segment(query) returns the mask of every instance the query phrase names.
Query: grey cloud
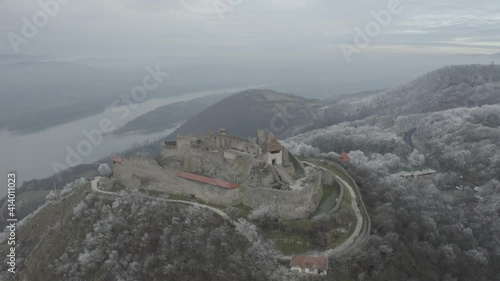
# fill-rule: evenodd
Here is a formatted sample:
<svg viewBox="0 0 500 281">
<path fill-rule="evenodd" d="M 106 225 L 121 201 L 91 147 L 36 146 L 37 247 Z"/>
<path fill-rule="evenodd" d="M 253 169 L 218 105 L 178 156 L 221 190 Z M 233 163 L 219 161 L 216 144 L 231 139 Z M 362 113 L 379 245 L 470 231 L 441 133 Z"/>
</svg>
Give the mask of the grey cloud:
<svg viewBox="0 0 500 281">
<path fill-rule="evenodd" d="M 328 53 L 328 49 L 336 44 L 353 41 L 353 28 L 363 26 L 372 19 L 370 12 L 385 9 L 389 0 L 328 1 L 324 0 L 241 0 L 241 4 L 225 14 L 224 20 L 220 21 L 213 7 L 213 0 L 172 0 L 168 1 L 152 0 L 123 0 L 119 1 L 107 0 L 73 0 L 62 9 L 39 34 L 27 44 L 21 46 L 21 52 L 26 54 L 83 57 L 104 57 L 166 55 L 212 55 L 259 56 L 266 50 L 265 55 L 309 56 L 323 49 L 322 55 L 340 55 L 336 52 Z M 467 38 L 476 43 L 478 48 L 484 47 L 484 52 L 490 52 L 492 42 L 497 42 L 500 25 L 499 5 L 495 0 L 469 1 L 402 1 L 403 13 L 393 16 L 393 21 L 373 42 L 373 47 L 386 45 L 431 47 L 448 43 L 454 53 L 467 51 L 459 47 L 464 43 L 456 39 Z M 39 8 L 35 1 L 1 1 L 0 6 L 0 53 L 13 53 L 7 37 L 8 32 L 20 33 L 23 15 L 29 18 Z M 277 51 L 276 46 L 283 48 Z"/>
</svg>

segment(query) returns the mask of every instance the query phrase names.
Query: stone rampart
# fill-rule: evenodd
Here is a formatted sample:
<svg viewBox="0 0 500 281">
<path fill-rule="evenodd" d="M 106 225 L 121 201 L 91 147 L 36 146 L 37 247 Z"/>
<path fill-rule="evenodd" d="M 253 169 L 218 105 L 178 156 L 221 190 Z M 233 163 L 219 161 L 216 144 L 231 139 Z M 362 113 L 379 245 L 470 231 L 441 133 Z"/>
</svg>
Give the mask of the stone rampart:
<svg viewBox="0 0 500 281">
<path fill-rule="evenodd" d="M 197 198 L 201 199 L 210 203 L 223 204 L 239 204 L 241 201 L 241 192 L 239 188 L 233 190 L 229 190 L 180 178 L 176 176 L 177 170 L 166 167 L 166 168 L 160 166 L 151 160 L 139 159 L 136 158 L 123 160 L 122 164 L 114 165 L 114 175 L 121 183 L 127 187 L 136 188 L 141 188 L 174 194 L 193 195 Z"/>
<path fill-rule="evenodd" d="M 314 181 L 302 190 L 298 191 L 288 191 L 265 188 L 252 188 L 246 186 L 242 187 L 243 193 L 243 203 L 253 208 L 258 208 L 262 206 L 267 206 L 271 208 L 274 214 L 278 217 L 291 220 L 298 219 L 307 219 L 317 208 L 321 200 L 323 194 L 321 182 L 321 174 L 319 171 L 315 176 Z"/>
</svg>

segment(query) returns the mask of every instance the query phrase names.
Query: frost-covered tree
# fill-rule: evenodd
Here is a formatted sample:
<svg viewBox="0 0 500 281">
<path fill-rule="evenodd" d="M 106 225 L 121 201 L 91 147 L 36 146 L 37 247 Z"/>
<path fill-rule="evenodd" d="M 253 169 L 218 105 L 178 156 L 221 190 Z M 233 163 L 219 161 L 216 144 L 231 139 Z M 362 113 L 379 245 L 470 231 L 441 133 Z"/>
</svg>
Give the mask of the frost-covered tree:
<svg viewBox="0 0 500 281">
<path fill-rule="evenodd" d="M 425 160 L 425 156 L 421 154 L 418 150 L 416 150 L 416 149 L 412 151 L 408 157 L 408 160 L 409 164 L 414 165 L 420 165 L 424 164 Z"/>
<path fill-rule="evenodd" d="M 53 263 L 57 275 L 53 280 L 89 280 L 93 278 L 103 280 L 172 280 L 184 281 L 221 280 L 254 280 L 258 281 L 279 280 L 277 271 L 279 267 L 276 259 L 277 253 L 273 245 L 261 240 L 255 226 L 244 221 L 236 230 L 231 224 L 213 213 L 197 207 L 179 208 L 175 205 L 147 198 L 135 191 L 124 191 L 117 196 L 113 202 L 103 200 L 98 196 L 88 196 L 73 209 L 73 220 L 79 227 L 79 231 L 86 230 L 86 235 L 82 236 L 83 241 L 73 244 L 71 249 Z M 246 237 L 238 232 L 245 232 Z"/>
<path fill-rule="evenodd" d="M 75 181 L 65 184 L 60 194 L 61 197 L 66 196 L 70 194 L 77 188 L 81 186 L 86 183 L 86 182 L 85 178 L 79 178 L 81 179 L 76 179 Z"/>
<path fill-rule="evenodd" d="M 104 177 L 108 177 L 112 175 L 112 170 L 107 163 L 103 163 L 99 165 L 98 170 L 99 175 L 103 176 Z"/>
<path fill-rule="evenodd" d="M 50 192 L 46 197 L 46 201 L 52 201 L 56 199 L 57 197 L 54 191 L 50 191 Z"/>
</svg>

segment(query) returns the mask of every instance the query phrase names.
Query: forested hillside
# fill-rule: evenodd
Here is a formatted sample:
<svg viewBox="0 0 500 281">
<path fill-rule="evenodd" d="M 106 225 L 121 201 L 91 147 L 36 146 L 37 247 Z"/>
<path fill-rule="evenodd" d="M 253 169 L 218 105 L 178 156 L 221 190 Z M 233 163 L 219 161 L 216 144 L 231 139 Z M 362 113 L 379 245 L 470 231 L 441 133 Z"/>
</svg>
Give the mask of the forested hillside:
<svg viewBox="0 0 500 281">
<path fill-rule="evenodd" d="M 430 181 L 418 179 L 410 180 L 379 175 L 375 166 L 351 164 L 349 170 L 361 186 L 364 200 L 368 204 L 372 225 L 372 234 L 367 244 L 347 257 L 336 259 L 333 267 L 345 269 L 355 280 L 378 281 L 395 280 L 448 281 L 471 280 L 483 281 L 500 280 L 500 272 L 498 268 L 500 261 L 500 181 L 492 180 L 482 186 L 482 192 L 475 194 L 468 192 L 445 192 L 438 190 L 439 180 L 445 175 L 439 175 Z"/>
<path fill-rule="evenodd" d="M 500 105 L 490 105 L 474 108 L 460 108 L 424 114 L 401 116 L 394 119 L 390 117 L 376 117 L 358 121 L 346 122 L 298 135 L 287 140 L 288 146 L 297 152 L 306 155 L 325 153 L 335 153 L 334 156 L 342 152 L 359 151 L 367 155 L 378 154 L 393 155 L 393 158 L 398 158 L 398 165 L 392 167 L 395 169 L 416 163 L 409 161 L 411 157 L 427 155 L 428 160 L 434 160 L 438 169 L 445 171 L 452 170 L 458 172 L 471 181 L 480 184 L 496 178 L 500 180 Z M 403 139 L 404 133 L 413 128 L 417 129 L 413 139 L 417 149 L 411 155 L 411 149 Z"/>
<path fill-rule="evenodd" d="M 324 109 L 325 119 L 316 125 L 318 129 L 286 139 L 285 144 L 294 152 L 309 156 L 316 155 L 338 160 L 340 152 L 349 152 L 350 160 L 346 167 L 359 184 L 365 201 L 369 207 L 372 221 L 372 236 L 366 246 L 353 253 L 348 259 L 335 259 L 335 265 L 352 276 L 356 280 L 443 280 L 447 281 L 470 280 L 487 281 L 500 279 L 500 156 L 500 67 L 471 65 L 448 67 L 430 73 L 408 84 L 365 98 L 341 101 Z M 407 179 L 391 175 L 396 171 L 411 169 L 416 166 L 426 166 L 438 170 L 436 174 L 427 178 Z"/>
<path fill-rule="evenodd" d="M 326 105 L 322 110 L 322 117 L 316 125 L 317 128 L 344 122 L 364 119 L 368 117 L 385 116 L 396 117 L 406 115 L 432 112 L 461 107 L 473 107 L 488 104 L 495 104 L 500 102 L 500 66 L 492 65 L 461 65 L 457 66 L 448 66 L 426 74 L 413 81 L 385 91 L 379 94 L 358 98 L 342 100 L 333 104 Z"/>
<path fill-rule="evenodd" d="M 106 198 L 90 192 L 87 185 L 74 188 L 73 193 L 46 206 L 40 210 L 18 230 L 18 266 L 16 275 L 10 275 L 5 269 L 7 264 L 1 263 L 3 281 L 13 276 L 18 280 L 107 280 L 135 281 L 140 280 L 200 280 L 249 280 L 276 281 L 295 280 L 277 262 L 273 245 L 261 239 L 248 239 L 235 230 L 233 226 L 215 214 L 200 208 L 168 203 L 146 197 L 136 191 L 126 191 L 115 197 Z M 2 243 L 1 254 L 6 257 L 7 243 Z M 250 234 L 250 230 L 240 230 L 240 232 Z"/>
</svg>

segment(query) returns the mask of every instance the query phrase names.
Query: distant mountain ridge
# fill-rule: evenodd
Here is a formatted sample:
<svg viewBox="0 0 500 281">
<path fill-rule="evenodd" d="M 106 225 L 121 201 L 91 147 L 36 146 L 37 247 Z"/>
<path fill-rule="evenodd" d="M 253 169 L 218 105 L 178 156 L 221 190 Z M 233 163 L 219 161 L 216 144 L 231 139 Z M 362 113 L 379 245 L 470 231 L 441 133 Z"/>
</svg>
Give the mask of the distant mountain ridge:
<svg viewBox="0 0 500 281">
<path fill-rule="evenodd" d="M 349 96 L 339 101 L 332 99 L 330 104 L 325 104 L 321 121 L 317 123 L 315 129 L 347 121 L 353 121 L 376 116 L 388 116 L 395 117 L 403 115 L 427 113 L 462 107 L 472 107 L 500 103 L 500 66 L 494 65 L 458 65 L 444 67 L 426 74 L 408 83 L 389 89 L 378 94 L 349 98 Z"/>
<path fill-rule="evenodd" d="M 168 127 L 177 125 L 177 124 L 190 119 L 208 107 L 228 96 L 228 94 L 220 94 L 216 95 L 212 95 L 183 102 L 178 102 L 160 107 L 152 111 L 142 115 L 128 122 L 113 133 L 117 134 L 123 134 L 138 131 L 147 131 L 162 130 Z"/>
<path fill-rule="evenodd" d="M 39 61 L 47 61 L 52 59 L 52 57 L 48 56 L 38 56 L 22 55 L 8 54 L 6 55 L 0 55 L 0 64 L 4 64 L 22 62 L 28 62 L 28 61 L 32 62 Z"/>
<path fill-rule="evenodd" d="M 255 129 L 260 128 L 271 128 L 274 121 L 279 130 L 278 135 L 285 137 L 312 130 L 348 121 L 352 121 L 379 116 L 396 117 L 402 115 L 417 114 L 433 112 L 462 107 L 470 107 L 500 103 L 500 66 L 492 65 L 460 65 L 444 67 L 426 74 L 408 83 L 384 91 L 380 90 L 362 92 L 357 94 L 349 95 L 344 95 L 321 101 L 283 94 L 270 90 L 249 90 L 234 95 L 215 104 L 188 121 L 169 136 L 172 140 L 177 134 L 204 133 L 208 130 L 214 131 L 222 127 L 227 128 L 230 133 L 242 136 L 253 136 Z M 286 115 L 291 118 L 280 125 L 280 115 Z"/>
<path fill-rule="evenodd" d="M 247 90 L 231 96 L 215 104 L 194 117 L 168 136 L 171 139 L 180 134 L 197 134 L 206 133 L 207 130 L 216 131 L 220 128 L 226 128 L 229 134 L 244 137 L 254 137 L 257 129 L 262 128 L 266 128 L 281 136 L 293 135 L 296 128 L 303 126 L 314 121 L 314 109 L 319 107 L 318 101 L 304 98 L 292 95 L 279 93 L 271 90 Z"/>
</svg>

